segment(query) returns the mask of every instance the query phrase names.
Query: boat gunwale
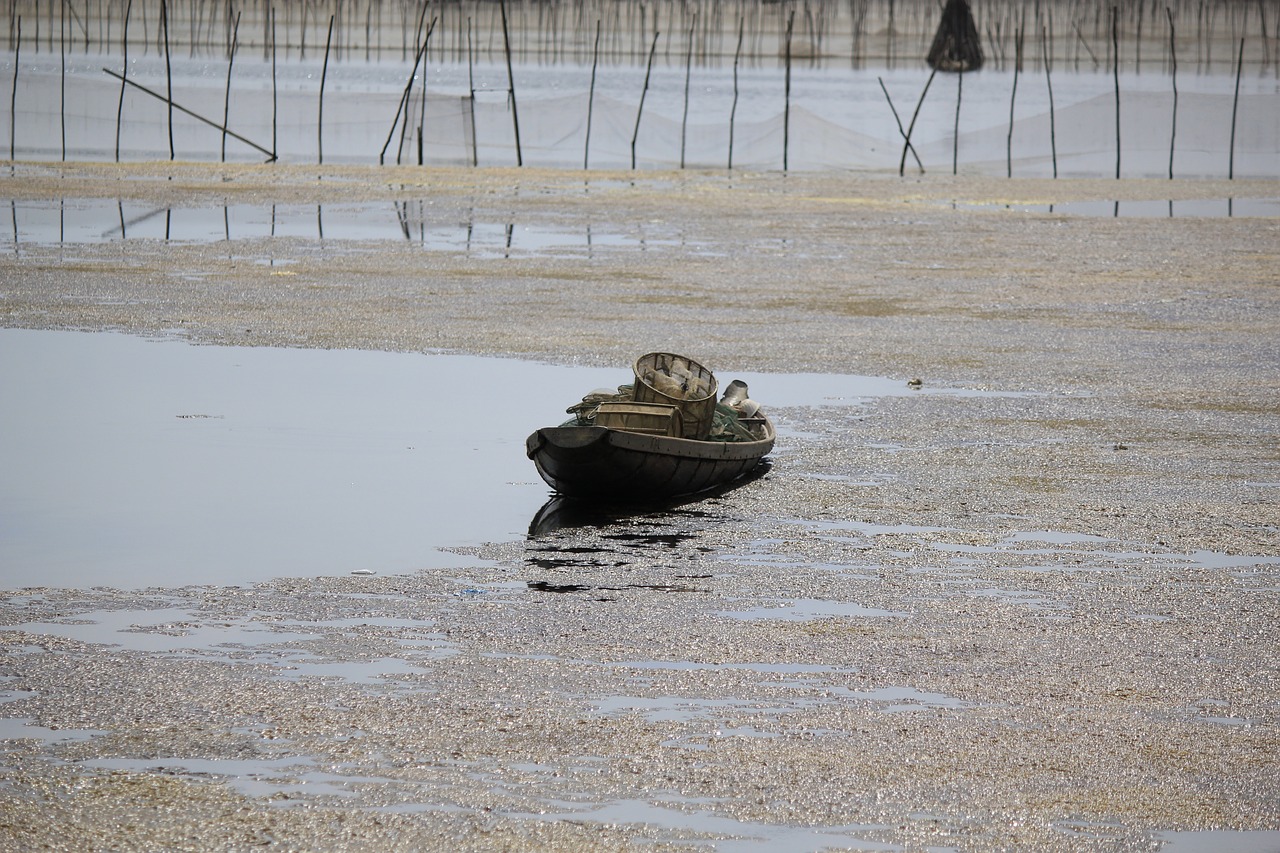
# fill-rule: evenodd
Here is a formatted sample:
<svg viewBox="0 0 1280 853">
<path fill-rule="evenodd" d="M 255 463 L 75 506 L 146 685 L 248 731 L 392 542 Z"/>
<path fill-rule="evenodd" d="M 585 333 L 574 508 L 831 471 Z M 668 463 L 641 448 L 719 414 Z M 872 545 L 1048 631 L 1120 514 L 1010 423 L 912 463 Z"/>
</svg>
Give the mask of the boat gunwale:
<svg viewBox="0 0 1280 853">
<path fill-rule="evenodd" d="M 534 432 L 545 442 L 555 443 L 552 439 L 557 433 L 581 435 L 594 434 L 597 438 L 588 442 L 574 442 L 579 445 L 590 444 L 603 440 L 617 448 L 637 452 L 711 461 L 734 461 L 763 456 L 771 450 L 776 438 L 776 432 L 771 422 L 764 417 L 766 437 L 750 441 L 721 441 L 656 435 L 594 425 L 545 427 Z M 538 448 L 529 446 L 527 454 L 532 459 Z"/>
</svg>

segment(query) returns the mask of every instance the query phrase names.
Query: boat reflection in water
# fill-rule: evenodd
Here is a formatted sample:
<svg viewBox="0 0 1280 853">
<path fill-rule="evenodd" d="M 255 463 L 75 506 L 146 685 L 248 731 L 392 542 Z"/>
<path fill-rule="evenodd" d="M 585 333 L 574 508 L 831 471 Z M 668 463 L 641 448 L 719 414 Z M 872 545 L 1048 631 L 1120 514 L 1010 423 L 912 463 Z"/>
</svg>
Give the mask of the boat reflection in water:
<svg viewBox="0 0 1280 853">
<path fill-rule="evenodd" d="M 704 515 L 692 507 L 701 502 L 718 497 L 767 476 L 772 468 L 773 462 L 765 457 L 750 471 L 729 483 L 691 495 L 651 502 L 611 503 L 588 501 L 557 494 L 552 496 L 539 510 L 531 520 L 528 529 L 528 538 L 535 539 L 551 535 L 561 530 L 589 527 L 604 528 L 650 516 L 673 515 Z M 644 538 L 653 544 L 665 535 L 645 533 Z"/>
</svg>

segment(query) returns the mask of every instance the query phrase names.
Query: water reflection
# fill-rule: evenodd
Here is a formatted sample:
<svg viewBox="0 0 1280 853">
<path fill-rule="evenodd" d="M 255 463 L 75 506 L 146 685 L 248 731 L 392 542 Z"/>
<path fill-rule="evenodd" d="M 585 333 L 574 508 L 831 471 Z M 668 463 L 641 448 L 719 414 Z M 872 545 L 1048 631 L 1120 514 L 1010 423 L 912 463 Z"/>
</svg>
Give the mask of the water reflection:
<svg viewBox="0 0 1280 853">
<path fill-rule="evenodd" d="M 731 483 L 693 495 L 652 503 L 607 505 L 592 501 L 575 500 L 556 495 L 540 508 L 529 524 L 528 535 L 531 540 L 551 535 L 561 530 L 587 527 L 610 528 L 622 523 L 635 523 L 641 520 L 671 515 L 704 516 L 708 513 L 688 508 L 720 496 L 766 476 L 772 469 L 772 460 L 766 457 L 751 471 Z M 618 534 L 616 538 L 645 541 L 649 544 L 675 544 L 670 534 L 648 533 Z"/>
<path fill-rule="evenodd" d="M 1012 203 L 952 202 L 952 208 L 958 210 L 997 210 L 1030 213 L 1056 214 L 1075 217 L 1130 218 L 1269 218 L 1280 217 L 1280 198 L 1248 198 L 1238 199 L 1230 197 L 1210 199 L 1127 200 L 1093 200 L 1056 203 Z"/>
<path fill-rule="evenodd" d="M 430 251 L 456 251 L 506 256 L 516 253 L 577 253 L 605 246 L 675 245 L 677 238 L 666 233 L 631 235 L 584 226 L 558 227 L 553 224 L 479 219 L 471 215 L 461 222 L 432 218 L 427 201 L 395 201 L 387 204 L 265 205 L 233 205 L 202 207 L 167 207 L 137 206 L 123 200 L 68 198 L 55 201 L 10 199 L 11 245 L 82 244 L 132 240 L 157 240 L 190 243 L 286 238 L 338 241 L 404 241 Z"/>
</svg>

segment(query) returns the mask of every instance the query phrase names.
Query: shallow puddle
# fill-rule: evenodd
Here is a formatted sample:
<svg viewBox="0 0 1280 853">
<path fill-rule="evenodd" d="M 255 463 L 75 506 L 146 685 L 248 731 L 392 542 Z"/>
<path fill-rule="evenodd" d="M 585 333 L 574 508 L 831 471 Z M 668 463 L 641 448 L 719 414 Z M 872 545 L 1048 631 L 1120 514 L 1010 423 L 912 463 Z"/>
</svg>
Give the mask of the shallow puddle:
<svg viewBox="0 0 1280 853">
<path fill-rule="evenodd" d="M 403 572 L 424 568 L 477 565 L 475 559 L 442 550 L 524 538 L 551 496 L 524 453 L 524 438 L 536 428 L 564 420 L 564 408 L 590 389 L 628 382 L 630 368 L 559 367 L 507 359 L 450 355 L 203 346 L 115 334 L 0 329 L 0 384 L 7 402 L 1 410 L 0 513 L 6 520 L 0 546 L 4 587 L 173 587 L 194 584 L 237 585 L 286 576 Z M 933 394 L 991 395 L 998 392 L 935 388 L 913 390 L 900 381 L 873 377 L 735 373 L 771 409 L 852 405 L 888 395 Z M 669 549 L 680 531 L 656 530 L 648 540 L 611 539 L 610 548 Z M 559 565 L 592 558 L 547 547 L 541 558 Z"/>
<path fill-rule="evenodd" d="M 9 199 L 9 244 L 16 250 L 32 245 L 64 244 L 69 245 L 144 240 L 183 243 L 210 243 L 255 240 L 386 241 L 407 243 L 429 251 L 462 252 L 485 257 L 532 253 L 550 257 L 587 252 L 595 248 L 623 246 L 637 248 L 677 244 L 678 238 L 662 227 L 649 224 L 633 235 L 587 225 L 570 229 L 542 223 L 470 219 L 465 222 L 435 214 L 429 201 L 386 202 L 382 204 L 268 205 L 238 205 L 194 207 L 157 207 L 111 199 L 69 198 L 54 201 Z"/>
<path fill-rule="evenodd" d="M 1078 217 L 1127 218 L 1269 218 L 1280 217 L 1280 198 L 1218 198 L 1213 199 L 1145 200 L 1097 200 L 1051 203 L 1017 202 L 957 202 L 952 204 L 954 209 L 1004 211 L 1049 214 Z"/>
</svg>

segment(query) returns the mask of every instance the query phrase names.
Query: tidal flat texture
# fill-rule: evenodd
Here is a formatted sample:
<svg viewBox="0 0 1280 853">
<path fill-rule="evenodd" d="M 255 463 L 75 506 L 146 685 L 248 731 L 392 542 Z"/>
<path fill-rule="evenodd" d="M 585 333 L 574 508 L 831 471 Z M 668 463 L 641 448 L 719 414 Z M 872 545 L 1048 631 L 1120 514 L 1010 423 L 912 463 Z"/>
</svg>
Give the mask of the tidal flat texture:
<svg viewBox="0 0 1280 853">
<path fill-rule="evenodd" d="M 525 537 L 460 551 L 457 566 L 402 575 L 285 578 L 245 587 L 45 589 L 20 566 L 4 566 L 0 619 L 0 844 L 11 849 L 865 850 L 1187 850 L 1192 842 L 1280 844 L 1280 219 L 1233 213 L 1280 196 L 1269 181 L 1006 180 L 922 176 L 275 167 L 156 165 L 15 166 L 0 183 L 15 224 L 0 256 L 0 326 L 177 335 L 197 343 L 479 354 L 620 369 L 652 349 L 690 354 L 727 378 L 736 371 L 887 376 L 919 393 L 770 409 L 780 434 L 768 471 L 733 492 L 660 510 L 623 513 L 547 505 Z M 1165 202 L 1173 215 L 1125 215 L 1126 209 Z M 1100 204 L 1102 215 L 1062 214 L 1064 204 Z M 503 410 L 519 437 L 540 425 Z"/>
</svg>

